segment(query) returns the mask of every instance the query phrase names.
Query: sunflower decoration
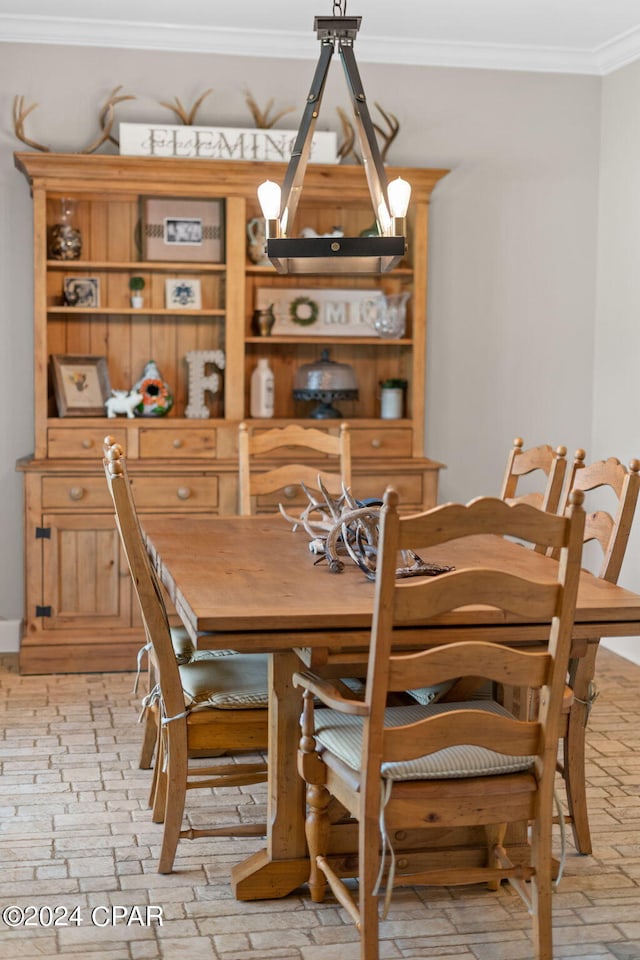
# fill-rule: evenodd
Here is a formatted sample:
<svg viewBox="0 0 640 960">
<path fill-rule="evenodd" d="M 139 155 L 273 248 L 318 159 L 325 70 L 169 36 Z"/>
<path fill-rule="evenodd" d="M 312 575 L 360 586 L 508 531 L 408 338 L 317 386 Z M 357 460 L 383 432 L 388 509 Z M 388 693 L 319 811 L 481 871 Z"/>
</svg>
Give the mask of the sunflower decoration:
<svg viewBox="0 0 640 960">
<path fill-rule="evenodd" d="M 155 361 L 149 361 L 144 368 L 142 378 L 135 384 L 134 389 L 142 395 L 142 401 L 136 408 L 136 413 L 140 416 L 164 416 L 170 411 L 173 405 L 173 397 L 166 382 L 162 378 Z"/>
</svg>

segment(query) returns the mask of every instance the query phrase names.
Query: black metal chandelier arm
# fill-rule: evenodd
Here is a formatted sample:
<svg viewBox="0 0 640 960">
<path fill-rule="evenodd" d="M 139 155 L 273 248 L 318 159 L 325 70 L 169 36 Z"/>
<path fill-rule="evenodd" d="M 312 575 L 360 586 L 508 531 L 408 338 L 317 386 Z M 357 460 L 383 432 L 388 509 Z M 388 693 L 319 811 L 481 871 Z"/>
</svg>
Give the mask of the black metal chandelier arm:
<svg viewBox="0 0 640 960">
<path fill-rule="evenodd" d="M 329 67 L 334 50 L 333 42 L 328 39 L 322 41 L 318 61 L 295 142 L 283 182 L 281 199 L 280 220 L 285 232 L 294 219 L 310 154 L 312 140 L 326 82 Z"/>
<path fill-rule="evenodd" d="M 341 42 L 339 50 L 352 103 L 362 158 L 374 211 L 382 233 L 386 232 L 390 219 L 387 191 L 387 180 L 373 124 L 370 115 L 352 44 Z M 385 215 L 385 222 L 381 222 L 380 212 L 382 208 Z"/>
</svg>

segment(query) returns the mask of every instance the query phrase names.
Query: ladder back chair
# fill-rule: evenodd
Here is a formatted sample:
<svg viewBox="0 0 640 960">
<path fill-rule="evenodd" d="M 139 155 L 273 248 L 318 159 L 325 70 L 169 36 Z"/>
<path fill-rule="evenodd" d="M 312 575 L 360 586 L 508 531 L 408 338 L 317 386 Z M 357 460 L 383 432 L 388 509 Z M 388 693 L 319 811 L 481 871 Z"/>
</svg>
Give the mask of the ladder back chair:
<svg viewBox="0 0 640 960">
<path fill-rule="evenodd" d="M 523 450 L 523 438 L 516 437 L 508 458 L 500 498 L 510 503 L 523 502 L 553 513 L 557 511 L 562 492 L 566 468 L 566 447 L 560 446 L 554 450 L 550 445 L 542 445 Z M 537 492 L 517 493 L 519 479 L 536 471 L 541 471 L 545 477 L 543 490 Z M 539 545 L 534 545 L 537 552 L 543 552 Z"/>
<path fill-rule="evenodd" d="M 238 442 L 239 462 L 239 514 L 250 515 L 256 498 L 282 490 L 285 497 L 294 496 L 302 482 L 313 491 L 318 490 L 318 475 L 329 494 L 338 495 L 342 492 L 342 484 L 349 488 L 351 481 L 351 463 L 349 427 L 347 423 L 341 423 L 338 435 L 330 434 L 323 430 L 292 424 L 282 428 L 265 429 L 255 433 L 255 426 L 242 422 L 239 426 Z M 275 451 L 281 451 L 285 448 L 291 448 L 290 455 L 280 466 L 267 469 L 260 469 L 260 457 L 264 458 Z M 299 462 L 301 448 L 323 456 L 313 465 Z"/>
<path fill-rule="evenodd" d="M 159 746 L 160 723 L 158 705 L 154 702 L 149 702 L 143 711 L 143 735 L 139 759 L 139 769 L 155 769 L 150 795 L 150 805 L 152 805 L 156 786 L 158 767 L 154 764 Z M 171 624 L 170 628 L 171 638 L 177 662 L 183 664 L 198 660 L 209 659 L 235 652 L 227 650 L 209 650 L 197 648 L 184 626 Z M 147 693 L 157 686 L 157 668 L 152 647 L 147 642 L 138 653 L 138 668 L 134 692 L 137 692 L 139 678 L 143 657 L 146 653 L 148 664 L 148 680 Z M 106 457 L 110 448 L 116 444 L 116 440 L 110 436 L 105 436 L 103 443 L 103 456 Z M 128 477 L 125 457 L 121 457 L 120 462 L 124 474 Z M 138 518 L 135 512 L 135 518 L 140 536 L 143 537 Z"/>
<path fill-rule="evenodd" d="M 586 506 L 604 490 L 616 500 L 613 514 L 601 508 L 586 513 L 584 543 L 597 542 L 603 554 L 597 576 L 611 583 L 617 583 L 626 549 L 637 503 L 640 486 L 640 460 L 632 459 L 628 469 L 615 457 L 585 465 L 585 450 L 578 449 L 567 477 L 560 505 L 561 512 L 565 509 L 572 489 L 584 492 Z M 581 854 L 590 854 L 592 850 L 586 791 L 585 768 L 585 745 L 586 729 L 592 705 L 597 695 L 597 688 L 593 680 L 599 643 L 588 643 L 585 655 L 570 658 L 568 682 L 573 694 L 564 713 L 564 728 L 562 732 L 562 760 L 557 764 L 565 782 L 570 821 L 576 848 Z"/>
<path fill-rule="evenodd" d="M 526 503 L 548 512 L 556 513 L 561 496 L 566 467 L 566 447 L 560 446 L 554 450 L 550 445 L 543 445 L 523 450 L 524 440 L 518 436 L 509 455 L 500 495 L 500 499 L 510 504 Z M 479 678 L 475 677 L 459 678 L 456 682 L 438 685 L 431 685 L 425 688 L 413 688 L 408 692 L 419 702 L 427 704 L 437 699 L 457 700 L 466 698 L 479 690 L 480 685 Z M 519 479 L 536 471 L 540 471 L 545 476 L 544 489 L 537 492 L 517 493 Z M 531 543 L 535 552 L 544 553 L 545 549 L 541 544 Z"/>
<path fill-rule="evenodd" d="M 495 889 L 501 879 L 508 879 L 529 905 L 537 960 L 552 960 L 552 851 L 553 795 L 560 716 L 569 655 L 579 577 L 584 517 L 581 493 L 574 493 L 566 516 L 552 515 L 526 504 L 509 505 L 496 498 L 480 498 L 465 505 L 450 503 L 421 514 L 399 517 L 397 492 L 387 489 L 381 514 L 372 631 L 364 702 L 351 699 L 311 672 L 295 673 L 293 682 L 304 689 L 298 768 L 307 785 L 307 837 L 311 862 L 309 885 L 313 901 L 323 901 L 327 883 L 359 928 L 362 960 L 379 960 L 378 887 L 386 875 L 387 905 L 393 886 L 458 884 L 487 882 Z M 562 555 L 555 580 L 529 579 L 522 570 L 458 569 L 433 578 L 396 579 L 397 553 L 401 549 L 423 550 L 435 546 L 446 556 L 446 541 L 478 534 L 521 537 L 558 548 Z M 426 622 L 460 606 L 480 603 L 529 618 L 548 627 L 548 648 L 532 652 L 476 639 L 471 629 L 467 639 L 410 652 L 399 650 L 402 626 Z M 388 692 L 405 690 L 416 681 L 427 684 L 478 672 L 495 684 L 545 689 L 537 716 L 517 719 L 495 700 L 385 708 Z M 404 851 L 396 867 L 390 839 L 400 831 L 432 829 L 445 832 L 472 826 L 484 828 L 487 862 L 474 868 L 451 861 L 426 867 L 419 855 Z M 358 860 L 359 889 L 356 901 L 328 860 L 329 810 L 335 808 L 332 798 L 359 823 Z M 513 865 L 505 847 L 506 822 L 531 821 L 531 865 Z M 328 708 L 315 710 L 314 697 Z"/>
<path fill-rule="evenodd" d="M 148 556 L 137 514 L 121 448 L 117 444 L 109 447 L 103 462 L 105 473 L 115 512 L 115 520 L 138 600 L 147 640 L 151 646 L 158 682 L 149 699 L 157 703 L 161 722 L 160 748 L 156 761 L 157 779 L 152 820 L 164 823 L 158 873 L 171 873 L 179 839 L 207 836 L 255 836 L 265 834 L 265 825 L 248 823 L 199 829 L 181 829 L 187 790 L 258 783 L 267 780 L 267 761 L 227 762 L 205 767 L 189 760 L 193 754 L 261 752 L 268 748 L 267 655 L 230 655 L 178 664 L 172 641 L 168 617 L 159 581 Z"/>
</svg>

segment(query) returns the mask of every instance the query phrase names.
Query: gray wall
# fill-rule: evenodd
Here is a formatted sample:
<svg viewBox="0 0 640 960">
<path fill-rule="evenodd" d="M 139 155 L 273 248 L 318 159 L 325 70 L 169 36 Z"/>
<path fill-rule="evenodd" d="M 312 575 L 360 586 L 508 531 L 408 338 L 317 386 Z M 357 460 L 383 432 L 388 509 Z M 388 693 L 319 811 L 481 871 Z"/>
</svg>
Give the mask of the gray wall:
<svg viewBox="0 0 640 960">
<path fill-rule="evenodd" d="M 638 112 L 640 93 L 640 61 L 608 77 L 603 81 L 598 257 L 597 309 L 595 330 L 593 444 L 594 455 L 605 458 L 613 452 L 625 462 L 640 457 L 640 119 Z M 636 520 L 619 582 L 635 591 L 640 590 L 640 524 Z M 640 648 L 636 637 L 606 643 L 640 663 Z"/>
<path fill-rule="evenodd" d="M 430 261 L 427 412 L 428 454 L 449 465 L 442 478 L 441 499 L 463 499 L 498 492 L 506 455 L 515 434 L 524 436 L 527 445 L 546 442 L 591 448 L 601 79 L 595 77 L 360 64 L 367 96 L 399 116 L 402 129 L 388 156 L 391 163 L 451 167 L 452 173 L 438 185 L 433 198 Z M 98 108 L 117 84 L 140 99 L 119 109 L 119 119 L 172 121 L 157 101 L 178 98 L 188 105 L 207 87 L 215 88 L 197 122 L 251 126 L 243 95 L 248 88 L 262 105 L 273 95 L 278 106 L 295 105 L 296 111 L 278 126 L 296 127 L 314 64 L 198 55 L 3 44 L 0 48 L 0 278 L 2 290 L 0 360 L 0 516 L 2 563 L 0 618 L 21 618 L 23 605 L 21 481 L 14 471 L 15 460 L 32 452 L 32 363 L 31 206 L 26 183 L 13 167 L 12 152 L 22 148 L 11 132 L 12 97 L 18 93 L 40 105 L 27 122 L 30 136 L 59 150 L 78 150 L 96 135 Z M 347 102 L 339 64 L 333 66 L 318 127 L 339 129 L 334 105 Z"/>
</svg>

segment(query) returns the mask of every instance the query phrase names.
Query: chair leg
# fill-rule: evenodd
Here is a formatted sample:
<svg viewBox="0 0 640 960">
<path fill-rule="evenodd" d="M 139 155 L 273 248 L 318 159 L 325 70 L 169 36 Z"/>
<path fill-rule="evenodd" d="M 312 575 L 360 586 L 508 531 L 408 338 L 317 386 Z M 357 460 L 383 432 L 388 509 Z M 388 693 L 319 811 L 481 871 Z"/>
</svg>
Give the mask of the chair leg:
<svg viewBox="0 0 640 960">
<path fill-rule="evenodd" d="M 507 823 L 488 825 L 484 827 L 487 846 L 487 867 L 499 867 L 499 861 L 495 854 L 495 850 L 496 846 L 503 846 L 507 828 Z M 500 879 L 488 881 L 487 886 L 488 890 L 497 891 L 500 887 Z"/>
<path fill-rule="evenodd" d="M 589 700 L 595 668 L 595 661 L 597 654 L 597 645 L 589 646 L 584 657 L 578 659 L 572 684 L 574 698 L 568 718 L 567 730 L 563 743 L 563 773 L 575 847 L 580 854 L 587 855 L 592 853 L 592 846 L 588 815 L 585 775 L 585 745 L 586 729 L 590 707 Z"/>
<path fill-rule="evenodd" d="M 313 695 L 306 689 L 303 695 L 303 710 L 301 720 L 301 736 L 299 744 L 297 763 L 299 775 L 306 784 L 307 815 L 305 821 L 305 830 L 310 861 L 310 874 L 308 882 L 312 902 L 323 902 L 326 891 L 327 882 L 324 872 L 317 866 L 317 856 L 325 857 L 328 851 L 329 829 L 330 825 L 328 810 L 331 797 L 325 785 L 326 769 L 316 751 L 316 742 L 314 736 L 314 714 Z"/>
<path fill-rule="evenodd" d="M 550 808 L 546 816 L 539 815 L 534 823 L 531 840 L 532 848 L 532 865 L 535 871 L 531 884 L 533 936 L 535 960 L 553 960 L 552 931 L 552 865 L 551 834 L 552 814 Z"/>
<path fill-rule="evenodd" d="M 378 906 L 378 897 L 363 891 L 359 904 L 361 923 L 360 937 L 361 941 L 361 950 L 360 954 L 361 960 L 379 960 L 379 929 Z"/>
<path fill-rule="evenodd" d="M 358 903 L 360 918 L 360 954 L 361 960 L 379 960 L 379 897 L 373 893 L 377 879 L 380 866 L 379 835 L 378 825 L 376 821 L 373 829 L 367 831 L 365 822 L 361 821 L 359 825 L 359 892 Z"/>
<path fill-rule="evenodd" d="M 328 813 L 328 808 L 330 801 L 330 794 L 324 785 L 311 783 L 306 786 L 307 812 L 305 828 L 310 861 L 310 873 L 308 884 L 312 902 L 320 903 L 324 901 L 326 892 L 327 882 L 325 875 L 317 865 L 317 856 L 327 856 L 330 824 Z"/>
<path fill-rule="evenodd" d="M 185 806 L 188 766 L 186 724 L 181 730 L 176 723 L 176 730 L 168 732 L 167 745 L 168 768 L 164 780 L 166 787 L 166 801 L 165 805 L 163 837 L 157 872 L 163 874 L 172 872 L 181 830 Z"/>
</svg>

